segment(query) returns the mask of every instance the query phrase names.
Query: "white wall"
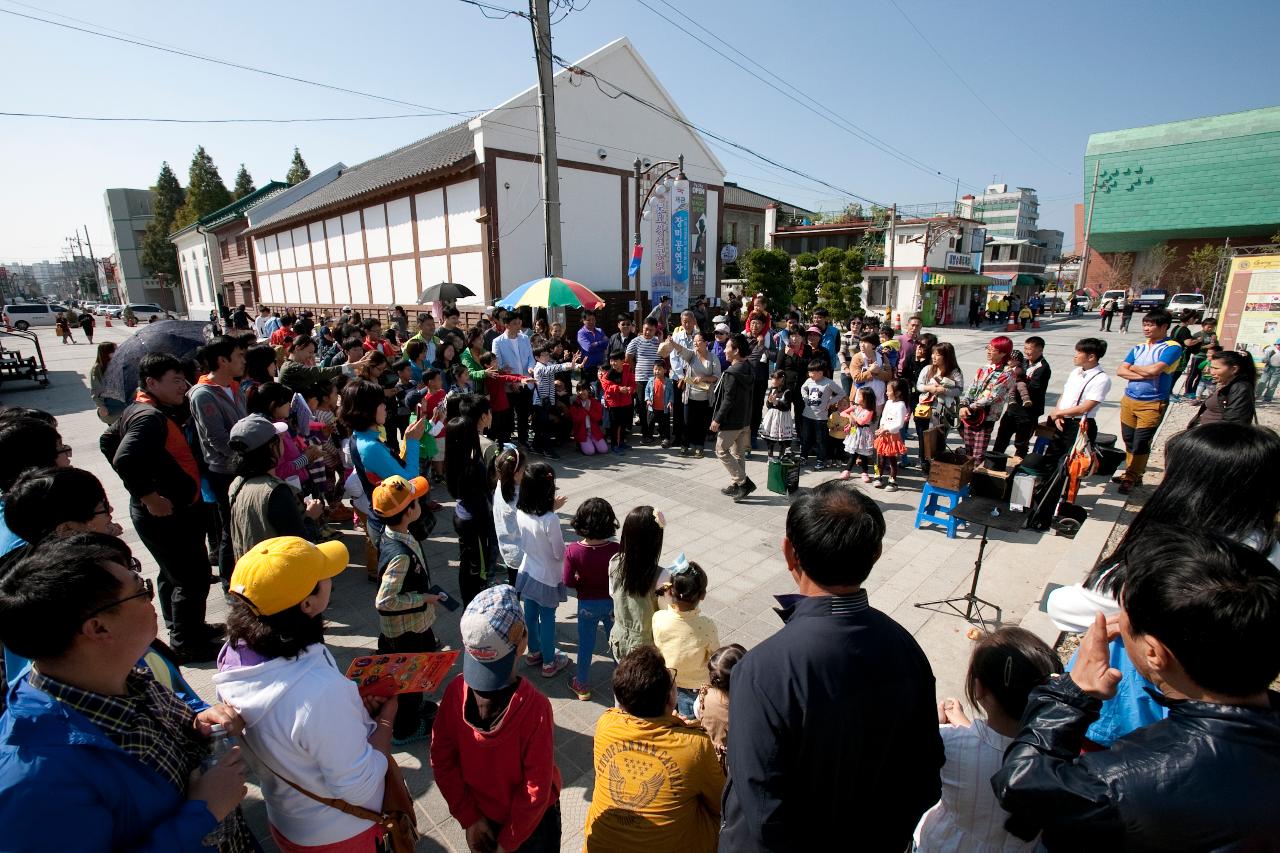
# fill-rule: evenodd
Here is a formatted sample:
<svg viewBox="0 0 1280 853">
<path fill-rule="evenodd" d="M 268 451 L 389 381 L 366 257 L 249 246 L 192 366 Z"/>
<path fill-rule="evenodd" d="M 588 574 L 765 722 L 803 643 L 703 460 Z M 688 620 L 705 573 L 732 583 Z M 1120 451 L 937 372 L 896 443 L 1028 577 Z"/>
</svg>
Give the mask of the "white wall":
<svg viewBox="0 0 1280 853">
<path fill-rule="evenodd" d="M 180 281 L 188 318 L 201 320 L 207 319 L 209 312 L 216 309 L 216 297 L 221 281 L 221 265 L 216 242 L 212 238 L 193 230 L 173 240 L 178 257 Z M 213 245 L 213 254 L 209 253 L 211 241 Z"/>
</svg>

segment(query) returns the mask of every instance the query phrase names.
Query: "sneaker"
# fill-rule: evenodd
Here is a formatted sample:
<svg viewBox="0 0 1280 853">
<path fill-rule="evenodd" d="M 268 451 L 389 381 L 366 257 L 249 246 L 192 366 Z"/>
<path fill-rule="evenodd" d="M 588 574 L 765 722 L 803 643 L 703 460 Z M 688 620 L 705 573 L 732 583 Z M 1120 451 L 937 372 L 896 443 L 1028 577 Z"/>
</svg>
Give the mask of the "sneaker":
<svg viewBox="0 0 1280 853">
<path fill-rule="evenodd" d="M 888 483 L 885 487 L 886 492 L 894 492 L 898 491 L 898 486 L 896 480 L 896 478 L 890 477 Z"/>
<path fill-rule="evenodd" d="M 852 474 L 850 471 L 846 470 L 841 473 L 839 480 L 846 481 L 852 478 Z"/>
<path fill-rule="evenodd" d="M 435 702 L 423 704 L 423 715 L 413 733 L 403 738 L 392 737 L 393 746 L 400 747 L 425 740 L 430 738 L 433 724 L 438 706 Z M 428 712 L 428 705 L 433 706 Z"/>
<path fill-rule="evenodd" d="M 816 461 L 811 467 L 811 471 L 821 471 L 826 469 L 827 465 L 824 461 Z"/>
<path fill-rule="evenodd" d="M 662 449 L 669 449 L 671 446 L 671 441 L 668 439 L 664 439 L 660 445 Z"/>
<path fill-rule="evenodd" d="M 427 502 L 426 506 L 427 510 L 434 513 L 442 511 L 445 507 L 435 500 Z"/>
<path fill-rule="evenodd" d="M 872 484 L 873 488 L 884 488 L 885 486 L 883 479 L 878 476 L 872 480 Z"/>
<path fill-rule="evenodd" d="M 1111 483 L 1122 483 L 1126 478 L 1126 473 L 1122 471 L 1113 475 L 1111 479 Z"/>
<path fill-rule="evenodd" d="M 756 484 L 748 478 L 740 485 L 738 491 L 733 497 L 735 502 L 740 502 L 757 489 Z"/>
<path fill-rule="evenodd" d="M 705 458 L 704 448 L 698 448 L 693 451 L 694 458 L 701 459 Z"/>
<path fill-rule="evenodd" d="M 543 657 L 541 653 L 530 653 L 525 655 L 525 661 L 526 665 L 532 667 L 541 665 L 543 661 Z"/>
<path fill-rule="evenodd" d="M 582 684 L 575 676 L 571 681 L 570 688 L 579 700 L 586 701 L 590 699 L 591 693 L 589 686 Z"/>
<path fill-rule="evenodd" d="M 730 485 L 720 490 L 722 494 L 729 496 L 736 496 L 740 489 L 739 483 L 731 483 Z"/>
<path fill-rule="evenodd" d="M 541 676 L 544 678 L 551 678 L 570 665 L 570 661 L 568 657 L 561 652 L 557 651 L 550 663 L 543 663 L 541 670 Z"/>
<path fill-rule="evenodd" d="M 1125 477 L 1119 483 L 1118 488 L 1118 492 L 1123 495 L 1129 495 L 1139 483 L 1131 478 Z"/>
<path fill-rule="evenodd" d="M 871 482 L 871 478 L 868 473 L 864 472 L 861 475 L 861 481 L 865 484 Z"/>
<path fill-rule="evenodd" d="M 679 452 L 680 457 L 689 457 L 693 454 L 689 447 L 682 447 Z"/>
<path fill-rule="evenodd" d="M 620 456 L 624 454 L 625 450 L 623 445 L 618 445 L 613 448 L 612 452 L 616 455 Z"/>
<path fill-rule="evenodd" d="M 183 665 L 210 663 L 216 660 L 223 645 L 219 642 L 211 639 L 205 641 L 171 646 L 176 663 Z"/>
</svg>

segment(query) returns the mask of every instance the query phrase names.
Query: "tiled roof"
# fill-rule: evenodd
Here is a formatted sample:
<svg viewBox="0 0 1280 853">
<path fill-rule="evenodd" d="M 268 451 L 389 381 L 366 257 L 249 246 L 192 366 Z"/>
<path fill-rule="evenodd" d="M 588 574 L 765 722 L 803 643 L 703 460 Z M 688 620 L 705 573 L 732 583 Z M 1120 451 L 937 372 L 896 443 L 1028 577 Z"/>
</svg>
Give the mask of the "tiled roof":
<svg viewBox="0 0 1280 853">
<path fill-rule="evenodd" d="M 207 215 L 199 220 L 199 225 L 208 230 L 215 229 L 234 219 L 243 217 L 248 210 L 259 203 L 287 189 L 288 185 L 282 182 L 272 181 L 251 193 L 214 212 Z"/>
<path fill-rule="evenodd" d="M 812 212 L 791 204 L 744 188 L 726 181 L 724 203 L 741 207 L 753 208 L 763 210 L 768 204 L 775 204 L 789 212 L 812 215 Z"/>
<path fill-rule="evenodd" d="M 474 135 L 464 122 L 391 152 L 369 160 L 347 169 L 335 180 L 255 225 L 254 232 L 287 220 L 365 195 L 387 186 L 459 163 L 475 152 Z"/>
</svg>

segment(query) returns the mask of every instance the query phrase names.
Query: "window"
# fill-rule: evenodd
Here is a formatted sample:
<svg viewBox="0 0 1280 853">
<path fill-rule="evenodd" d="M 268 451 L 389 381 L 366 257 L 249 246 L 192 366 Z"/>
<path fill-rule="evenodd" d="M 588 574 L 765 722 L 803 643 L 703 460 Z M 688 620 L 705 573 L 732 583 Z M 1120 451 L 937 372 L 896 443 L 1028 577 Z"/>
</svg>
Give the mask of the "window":
<svg viewBox="0 0 1280 853">
<path fill-rule="evenodd" d="M 879 278 L 873 278 L 868 280 L 868 293 L 867 300 L 869 306 L 883 306 L 887 305 L 887 279 Z"/>
<path fill-rule="evenodd" d="M 1000 251 L 1001 247 L 997 245 L 991 246 L 990 255 L 990 261 L 996 261 L 1000 260 Z"/>
<path fill-rule="evenodd" d="M 737 242 L 737 234 L 738 224 L 736 221 L 730 223 L 730 235 L 729 242 L 736 244 Z"/>
<path fill-rule="evenodd" d="M 759 235 L 759 224 L 752 224 L 751 229 L 751 247 L 754 248 L 760 246 Z"/>
<path fill-rule="evenodd" d="M 1009 260 L 1018 260 L 1018 251 L 1019 247 L 1015 245 L 1011 245 L 1009 248 Z"/>
<path fill-rule="evenodd" d="M 246 239 L 243 235 L 236 238 L 236 256 L 241 257 L 245 256 L 247 252 L 247 246 Z"/>
<path fill-rule="evenodd" d="M 228 241 L 219 241 L 221 256 L 222 260 L 227 261 L 230 257 Z"/>
<path fill-rule="evenodd" d="M 905 245 L 907 241 L 907 234 L 897 234 L 897 243 L 900 245 Z"/>
</svg>

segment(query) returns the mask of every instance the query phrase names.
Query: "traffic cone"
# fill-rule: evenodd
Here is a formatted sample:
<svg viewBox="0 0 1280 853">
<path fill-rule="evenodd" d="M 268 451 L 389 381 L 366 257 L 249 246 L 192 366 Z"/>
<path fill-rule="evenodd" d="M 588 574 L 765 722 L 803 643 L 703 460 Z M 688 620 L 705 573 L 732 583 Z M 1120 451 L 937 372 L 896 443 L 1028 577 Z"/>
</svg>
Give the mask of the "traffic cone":
<svg viewBox="0 0 1280 853">
<path fill-rule="evenodd" d="M 1035 319 L 1033 319 L 1032 324 L 1032 328 L 1035 329 L 1039 329 L 1041 326 L 1039 321 Z"/>
<path fill-rule="evenodd" d="M 105 317 L 105 326 L 108 327 L 112 327 L 111 319 L 109 315 Z"/>
</svg>

